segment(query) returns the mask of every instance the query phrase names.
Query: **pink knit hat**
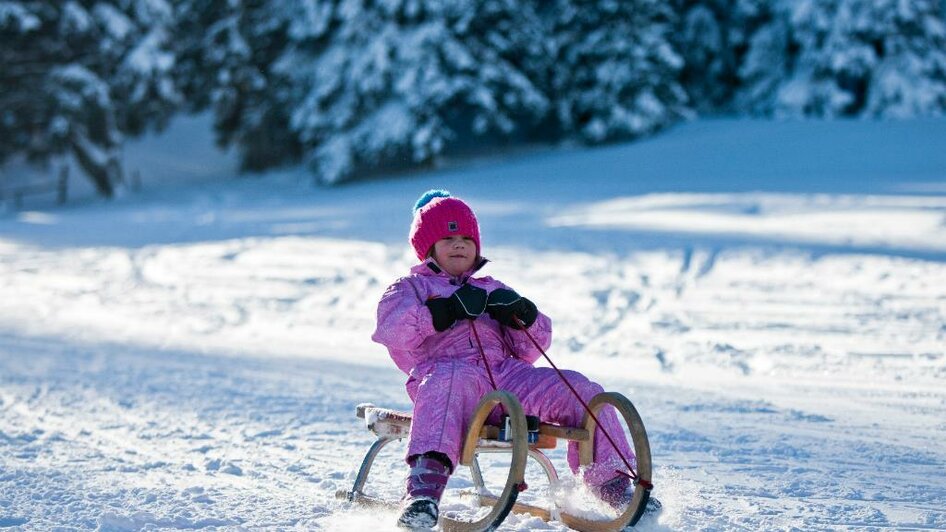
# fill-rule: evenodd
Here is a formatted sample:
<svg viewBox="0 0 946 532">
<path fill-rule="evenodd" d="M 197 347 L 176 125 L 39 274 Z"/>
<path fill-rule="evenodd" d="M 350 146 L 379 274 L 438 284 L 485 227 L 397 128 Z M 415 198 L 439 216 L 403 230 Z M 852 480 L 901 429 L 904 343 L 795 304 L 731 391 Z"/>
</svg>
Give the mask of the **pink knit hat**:
<svg viewBox="0 0 946 532">
<path fill-rule="evenodd" d="M 481 252 L 480 237 L 478 223 L 474 213 L 467 204 L 458 198 L 451 196 L 449 192 L 442 190 L 429 190 L 420 197 L 414 207 L 414 215 L 409 237 L 410 242 L 419 260 L 424 261 L 431 248 L 438 240 L 451 235 L 471 236 L 476 246 L 478 256 Z"/>
</svg>

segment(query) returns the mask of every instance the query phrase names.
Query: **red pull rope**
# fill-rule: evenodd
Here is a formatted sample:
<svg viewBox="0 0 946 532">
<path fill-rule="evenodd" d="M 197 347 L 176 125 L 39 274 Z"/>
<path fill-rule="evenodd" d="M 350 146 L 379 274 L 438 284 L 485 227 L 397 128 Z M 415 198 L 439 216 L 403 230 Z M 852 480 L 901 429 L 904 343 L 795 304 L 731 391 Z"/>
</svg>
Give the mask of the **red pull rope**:
<svg viewBox="0 0 946 532">
<path fill-rule="evenodd" d="M 474 324 L 474 320 L 469 320 L 470 326 L 473 331 L 480 353 L 482 359 L 492 386 L 494 390 L 498 390 L 498 388 L 493 375 L 489 364 L 477 330 Z M 501 416 L 504 411 L 504 407 L 499 404 L 499 413 Z"/>
<path fill-rule="evenodd" d="M 600 429 L 623 462 L 628 469 L 629 473 L 621 471 L 616 472 L 637 481 L 640 485 L 646 489 L 652 489 L 653 485 L 649 480 L 641 479 L 629 462 L 620 450 L 611 436 L 598 419 L 587 404 L 581 397 L 559 368 L 554 363 L 534 338 L 528 331 L 524 323 L 520 320 L 518 316 L 513 315 L 512 317 L 515 323 L 522 332 L 524 332 L 534 345 L 557 373 L 562 380 L 581 404 L 589 415 Z"/>
<path fill-rule="evenodd" d="M 482 360 L 487 371 L 489 379 L 494 390 L 498 390 L 498 389 L 489 364 L 477 330 L 474 324 L 474 320 L 469 320 L 469 322 L 478 346 Z"/>
</svg>

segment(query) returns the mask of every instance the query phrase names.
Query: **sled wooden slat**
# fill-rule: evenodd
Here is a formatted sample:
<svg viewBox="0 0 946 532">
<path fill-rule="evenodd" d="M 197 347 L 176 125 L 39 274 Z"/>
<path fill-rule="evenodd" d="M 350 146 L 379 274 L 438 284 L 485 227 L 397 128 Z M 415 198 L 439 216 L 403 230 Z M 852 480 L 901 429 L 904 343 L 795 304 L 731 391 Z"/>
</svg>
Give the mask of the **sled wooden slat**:
<svg viewBox="0 0 946 532">
<path fill-rule="evenodd" d="M 535 449 L 555 449 L 557 446 L 557 438 L 551 435 L 546 434 L 542 434 L 540 430 L 539 438 L 537 442 L 533 444 L 530 444 L 530 448 Z"/>
<path fill-rule="evenodd" d="M 551 449 L 556 447 L 556 438 L 570 441 L 588 441 L 590 435 L 585 428 L 562 426 L 546 423 L 541 423 L 539 427 L 540 439 L 536 444 L 530 446 L 542 449 Z M 397 426 L 404 429 L 409 429 L 412 419 L 412 413 L 382 408 L 367 404 L 361 404 L 356 407 L 356 417 L 365 419 L 368 411 L 373 410 L 378 412 L 378 419 L 374 422 Z M 479 438 L 489 440 L 496 440 L 499 436 L 499 427 L 487 425 L 480 431 Z"/>
<path fill-rule="evenodd" d="M 356 416 L 359 418 L 365 419 L 367 410 L 375 410 L 384 414 L 380 419 L 386 422 L 400 424 L 406 424 L 408 427 L 412 421 L 412 413 L 377 407 L 369 404 L 361 404 L 356 407 Z"/>
<path fill-rule="evenodd" d="M 555 438 L 574 441 L 585 441 L 589 440 L 589 432 L 584 428 L 561 426 L 545 423 L 541 423 L 539 427 L 540 434 L 548 435 Z"/>
<path fill-rule="evenodd" d="M 526 503 L 517 502 L 513 505 L 512 512 L 514 513 L 523 514 L 523 513 L 532 515 L 540 518 L 547 522 L 553 519 L 552 514 L 550 510 Z M 499 500 L 499 498 L 493 495 L 485 494 L 479 495 L 479 501 L 481 506 L 494 506 Z"/>
</svg>

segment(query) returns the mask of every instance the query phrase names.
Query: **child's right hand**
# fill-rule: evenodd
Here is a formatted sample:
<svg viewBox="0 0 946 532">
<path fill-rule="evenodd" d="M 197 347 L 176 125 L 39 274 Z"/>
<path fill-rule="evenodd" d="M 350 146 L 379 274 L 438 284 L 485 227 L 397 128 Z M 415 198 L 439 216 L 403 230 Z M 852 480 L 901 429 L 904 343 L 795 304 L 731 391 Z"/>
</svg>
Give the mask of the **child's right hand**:
<svg viewBox="0 0 946 532">
<path fill-rule="evenodd" d="M 431 313 L 434 327 L 437 331 L 443 331 L 447 329 L 460 319 L 475 319 L 485 311 L 487 299 L 487 293 L 484 289 L 476 287 L 470 284 L 465 284 L 457 290 L 448 298 L 433 298 L 425 302 Z"/>
</svg>

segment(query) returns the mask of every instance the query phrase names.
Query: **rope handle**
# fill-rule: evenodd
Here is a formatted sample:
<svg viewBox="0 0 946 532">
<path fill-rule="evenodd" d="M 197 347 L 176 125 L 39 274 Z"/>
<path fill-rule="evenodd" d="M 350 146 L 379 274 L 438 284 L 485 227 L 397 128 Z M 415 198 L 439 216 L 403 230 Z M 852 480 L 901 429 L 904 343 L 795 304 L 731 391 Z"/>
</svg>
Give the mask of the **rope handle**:
<svg viewBox="0 0 946 532">
<path fill-rule="evenodd" d="M 483 363 L 487 371 L 488 376 L 492 386 L 494 390 L 498 390 L 497 386 L 490 367 L 483 347 L 477 330 L 474 324 L 474 320 L 468 320 L 469 322 L 478 346 Z"/>
<path fill-rule="evenodd" d="M 639 476 L 619 448 L 614 440 L 587 404 L 581 397 L 559 368 L 554 363 L 534 338 L 528 331 L 525 325 L 518 316 L 513 315 L 512 317 L 518 329 L 525 333 L 530 340 L 551 366 L 596 424 L 627 468 L 627 472 L 615 469 L 615 472 L 630 479 L 650 491 L 653 487 L 652 482 Z M 469 321 L 491 384 L 494 390 L 498 389 L 473 319 Z"/>
<path fill-rule="evenodd" d="M 600 422 L 597 417 L 587 404 L 581 397 L 559 368 L 554 363 L 534 338 L 528 331 L 525 325 L 518 316 L 513 315 L 512 318 L 519 329 L 526 334 L 533 344 L 539 351 L 580 403 L 599 428 L 629 471 L 627 472 L 616 470 L 616 472 L 633 480 L 643 487 L 648 490 L 653 488 L 653 484 L 648 480 L 640 478 L 634 469 L 618 447 L 612 437 Z"/>
</svg>

